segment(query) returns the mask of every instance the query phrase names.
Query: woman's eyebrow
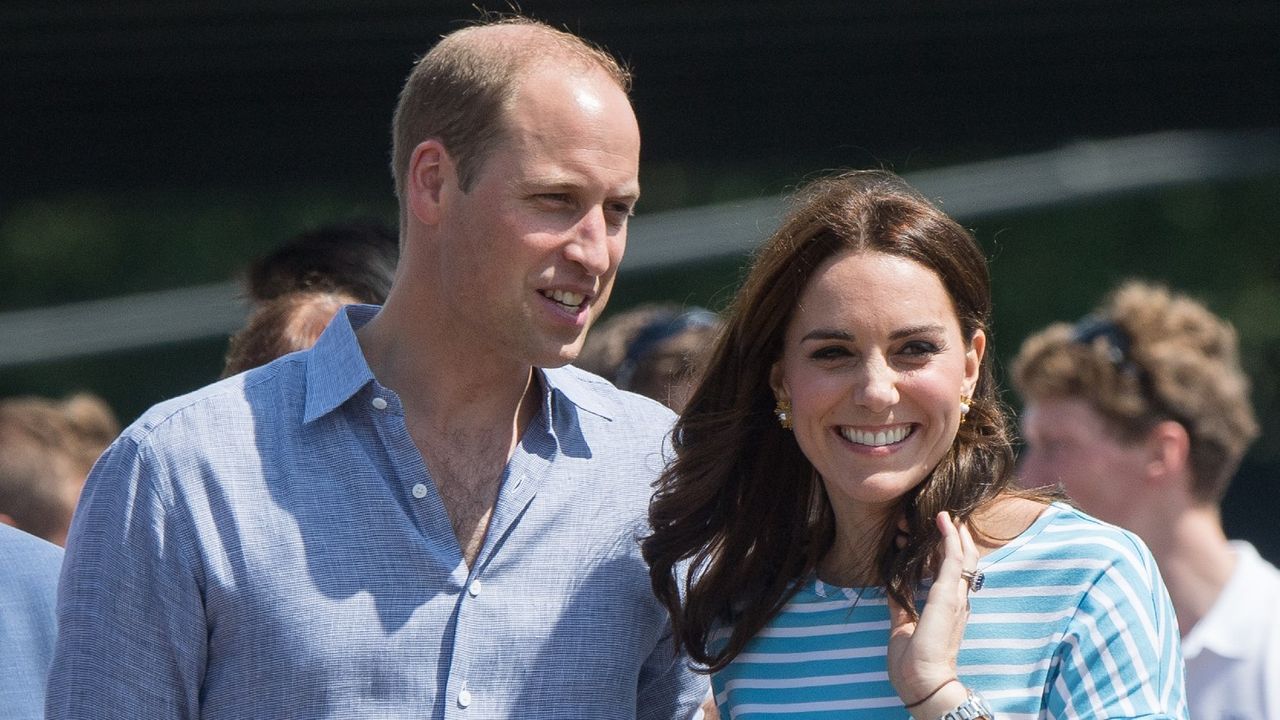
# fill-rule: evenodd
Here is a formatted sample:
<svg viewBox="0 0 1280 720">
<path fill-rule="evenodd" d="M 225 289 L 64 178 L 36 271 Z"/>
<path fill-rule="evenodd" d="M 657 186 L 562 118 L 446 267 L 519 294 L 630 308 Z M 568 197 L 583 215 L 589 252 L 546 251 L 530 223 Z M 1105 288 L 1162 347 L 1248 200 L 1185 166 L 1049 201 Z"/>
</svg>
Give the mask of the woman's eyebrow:
<svg viewBox="0 0 1280 720">
<path fill-rule="evenodd" d="M 936 334 L 945 333 L 945 327 L 939 324 L 925 324 L 927 325 L 910 326 L 893 331 L 890 335 L 890 339 L 899 339 L 910 336 L 920 334 Z"/>
<path fill-rule="evenodd" d="M 810 331 L 801 338 L 801 342 L 813 340 L 836 340 L 851 341 L 855 338 L 852 334 L 841 330 L 819 328 Z"/>
</svg>

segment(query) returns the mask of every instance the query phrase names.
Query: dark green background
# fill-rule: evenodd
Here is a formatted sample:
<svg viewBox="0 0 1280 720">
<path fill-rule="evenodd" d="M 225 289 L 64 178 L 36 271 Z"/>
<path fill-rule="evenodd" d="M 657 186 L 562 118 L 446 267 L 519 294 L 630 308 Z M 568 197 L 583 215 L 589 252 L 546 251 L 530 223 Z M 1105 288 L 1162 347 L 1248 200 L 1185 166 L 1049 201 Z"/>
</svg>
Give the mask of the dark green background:
<svg viewBox="0 0 1280 720">
<path fill-rule="evenodd" d="M 359 214 L 395 218 L 387 164 L 389 119 L 398 88 L 412 61 L 440 35 L 475 15 L 468 2 L 187 2 L 83 3 L 18 1 L 0 4 L 0 312 L 226 280 L 252 257 L 302 229 Z M 644 135 L 642 213 L 780 193 L 825 168 L 886 166 L 905 173 L 1059 147 L 1077 140 L 1113 138 L 1169 130 L 1247 130 L 1280 125 L 1280 4 L 1267 1 L 869 3 L 671 2 L 525 2 L 524 11 L 598 40 L 630 62 L 636 74 L 635 103 Z M 996 297 L 995 350 L 1005 362 L 1027 333 L 1053 320 L 1078 318 L 1119 279 L 1135 275 L 1164 281 L 1200 297 L 1238 326 L 1265 430 L 1226 502 L 1227 527 L 1280 560 L 1276 479 L 1280 463 L 1280 176 L 1264 175 L 1147 190 L 982 220 L 973 228 L 991 257 Z M 148 405 L 210 381 L 220 370 L 224 339 L 211 340 L 0 370 L 0 395 L 94 390 L 129 420 Z M 721 306 L 737 284 L 744 257 L 655 272 L 623 271 L 611 310 L 654 298 Z"/>
</svg>

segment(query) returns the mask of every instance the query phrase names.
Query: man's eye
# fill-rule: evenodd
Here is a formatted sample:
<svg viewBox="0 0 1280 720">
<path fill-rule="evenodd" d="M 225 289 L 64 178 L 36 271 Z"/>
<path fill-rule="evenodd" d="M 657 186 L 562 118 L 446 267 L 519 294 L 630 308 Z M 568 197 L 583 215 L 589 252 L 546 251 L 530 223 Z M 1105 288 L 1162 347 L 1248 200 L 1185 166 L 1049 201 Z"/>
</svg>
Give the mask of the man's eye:
<svg viewBox="0 0 1280 720">
<path fill-rule="evenodd" d="M 605 215 L 607 223 L 614 228 L 620 228 L 625 225 L 633 213 L 631 206 L 620 203 L 605 206 Z"/>
</svg>

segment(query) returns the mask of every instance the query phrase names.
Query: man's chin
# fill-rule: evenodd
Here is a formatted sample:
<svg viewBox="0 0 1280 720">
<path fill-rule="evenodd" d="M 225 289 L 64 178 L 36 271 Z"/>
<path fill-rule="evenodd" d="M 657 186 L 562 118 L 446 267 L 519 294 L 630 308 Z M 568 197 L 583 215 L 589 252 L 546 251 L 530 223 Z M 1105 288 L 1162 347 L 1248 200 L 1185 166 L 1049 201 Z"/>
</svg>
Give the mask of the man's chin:
<svg viewBox="0 0 1280 720">
<path fill-rule="evenodd" d="M 576 361 L 582 349 L 582 341 L 580 337 L 578 340 L 570 344 L 562 346 L 548 353 L 536 363 L 536 366 L 545 369 L 552 369 L 562 367 L 570 364 Z"/>
</svg>

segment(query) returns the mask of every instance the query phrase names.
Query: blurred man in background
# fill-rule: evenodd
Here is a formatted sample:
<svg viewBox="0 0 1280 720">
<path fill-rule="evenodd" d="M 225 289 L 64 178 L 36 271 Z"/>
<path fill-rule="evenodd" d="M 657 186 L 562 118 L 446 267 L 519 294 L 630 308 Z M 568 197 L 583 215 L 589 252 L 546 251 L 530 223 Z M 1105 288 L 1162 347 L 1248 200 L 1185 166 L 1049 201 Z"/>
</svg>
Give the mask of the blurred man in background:
<svg viewBox="0 0 1280 720">
<path fill-rule="evenodd" d="M 1025 340 L 1014 364 L 1014 384 L 1024 400 L 1022 478 L 1029 485 L 1062 483 L 1071 498 L 1085 511 L 1136 532 L 1152 550 L 1168 587 L 1182 633 L 1190 716 L 1199 720 L 1280 718 L 1280 573 L 1244 541 L 1228 541 L 1221 524 L 1220 501 L 1258 429 L 1248 397 L 1249 384 L 1239 364 L 1237 340 L 1233 327 L 1191 298 L 1151 284 L 1133 281 L 1121 285 L 1096 312 L 1075 325 L 1055 324 Z"/>
<path fill-rule="evenodd" d="M 701 375 L 707 355 L 720 328 L 720 320 L 715 313 L 700 307 L 685 309 L 673 304 L 645 304 L 606 319 L 588 335 L 576 365 L 613 382 L 618 388 L 638 393 L 662 402 L 678 413 L 684 408 Z"/>
<path fill-rule="evenodd" d="M 343 305 L 357 303 L 379 305 L 385 302 L 393 280 L 399 252 L 397 235 L 394 230 L 376 219 L 359 219 L 326 225 L 298 235 L 250 265 L 245 277 L 246 293 L 252 308 L 243 328 L 231 336 L 222 374 L 224 378 L 267 363 L 288 353 L 310 348 Z"/>
<path fill-rule="evenodd" d="M 105 402 L 93 395 L 80 393 L 60 401 L 32 396 L 0 400 L 0 523 L 13 526 L 61 546 L 65 544 L 68 530 L 87 475 L 98 457 L 120 431 L 119 423 Z"/>
<path fill-rule="evenodd" d="M 56 637 L 55 596 L 63 551 L 59 547 L 11 527 L 0 526 L 0 718 L 7 720 L 43 720 L 45 684 Z"/>
</svg>

